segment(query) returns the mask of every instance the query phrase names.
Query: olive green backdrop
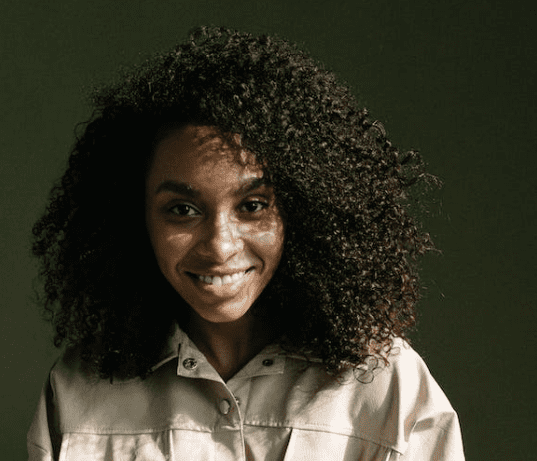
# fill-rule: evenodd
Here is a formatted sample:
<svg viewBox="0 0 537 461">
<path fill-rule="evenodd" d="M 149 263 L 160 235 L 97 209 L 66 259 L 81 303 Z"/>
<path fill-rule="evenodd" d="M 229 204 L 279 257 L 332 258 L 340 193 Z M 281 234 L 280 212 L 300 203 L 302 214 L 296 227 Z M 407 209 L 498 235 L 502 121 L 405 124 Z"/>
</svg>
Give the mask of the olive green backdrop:
<svg viewBox="0 0 537 461">
<path fill-rule="evenodd" d="M 428 288 L 420 305 L 420 328 L 414 343 L 459 414 L 468 460 L 535 460 L 536 405 L 535 388 L 536 308 L 535 304 L 536 146 L 536 62 L 534 26 L 536 19 L 534 2 L 479 0 L 455 1 L 273 0 L 123 1 L 59 0 L 52 2 L 23 0 L 3 1 L 0 16 L 0 130 L 1 333 L 0 458 L 18 461 L 26 459 L 25 438 L 44 378 L 57 354 L 51 345 L 48 327 L 41 322 L 31 296 L 35 267 L 28 252 L 30 228 L 41 212 L 53 181 L 60 175 L 74 138 L 74 124 L 90 116 L 82 95 L 92 83 L 107 80 L 118 66 L 140 61 L 150 53 L 171 46 L 197 24 L 216 24 L 249 31 L 275 33 L 301 44 L 349 84 L 374 117 L 383 121 L 392 140 L 403 149 L 418 148 L 445 185 L 426 224 L 444 254 L 427 257 L 423 266 L 423 279 Z"/>
</svg>

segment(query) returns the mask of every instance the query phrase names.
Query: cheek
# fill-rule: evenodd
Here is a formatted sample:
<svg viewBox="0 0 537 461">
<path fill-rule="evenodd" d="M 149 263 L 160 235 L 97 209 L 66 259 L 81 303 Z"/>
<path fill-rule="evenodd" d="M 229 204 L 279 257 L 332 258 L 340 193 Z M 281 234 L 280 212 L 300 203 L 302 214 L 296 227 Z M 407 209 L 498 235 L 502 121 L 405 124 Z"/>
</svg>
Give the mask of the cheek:
<svg viewBox="0 0 537 461">
<path fill-rule="evenodd" d="M 283 245 L 283 239 L 277 231 L 266 231 L 262 232 L 256 233 L 253 239 L 257 245 L 264 247 L 268 250 L 271 249 L 275 253 L 277 253 L 279 248 Z"/>
<path fill-rule="evenodd" d="M 191 245 L 193 237 L 189 234 L 179 234 L 171 228 L 164 226 L 157 226 L 151 233 L 151 241 L 156 258 L 160 267 L 163 272 L 168 272 L 173 271 L 176 266 L 183 260 Z"/>
<path fill-rule="evenodd" d="M 268 262 L 272 262 L 276 264 L 279 262 L 283 250 L 284 236 L 284 228 L 281 220 L 277 220 L 276 222 L 272 221 L 269 223 L 261 225 L 251 234 L 251 242 L 257 247 L 259 251 L 263 253 L 265 258 L 269 260 Z"/>
</svg>

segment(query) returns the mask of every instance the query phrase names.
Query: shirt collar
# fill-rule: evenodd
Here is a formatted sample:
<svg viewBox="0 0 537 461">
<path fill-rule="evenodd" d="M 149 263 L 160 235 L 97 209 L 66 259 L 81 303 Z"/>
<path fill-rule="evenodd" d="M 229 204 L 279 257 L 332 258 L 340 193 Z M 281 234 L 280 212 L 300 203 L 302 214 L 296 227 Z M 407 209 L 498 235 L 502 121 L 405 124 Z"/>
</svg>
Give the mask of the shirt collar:
<svg viewBox="0 0 537 461">
<path fill-rule="evenodd" d="M 177 366 L 177 375 L 192 378 L 198 378 L 222 381 L 222 379 L 188 336 L 177 324 L 176 329 L 170 337 L 162 359 L 155 365 L 151 369 L 153 372 L 171 360 L 178 359 Z M 284 350 L 277 344 L 268 345 L 239 371 L 232 379 L 236 379 L 251 378 L 257 376 L 280 374 L 284 373 L 286 358 L 291 357 L 306 360 L 306 358 L 299 355 L 294 355 L 286 354 Z"/>
<path fill-rule="evenodd" d="M 177 375 L 182 377 L 209 379 L 215 381 L 223 381 L 220 376 L 182 329 L 176 323 L 174 332 L 169 338 L 161 356 L 161 360 L 150 369 L 153 372 L 172 360 L 177 359 Z M 244 379 L 259 376 L 284 374 L 286 362 L 291 359 L 315 363 L 322 363 L 321 359 L 315 357 L 286 352 L 279 344 L 269 344 L 237 373 L 231 379 Z M 372 356 L 367 359 L 365 363 L 358 366 L 366 375 L 371 374 L 376 376 L 384 367 L 382 361 Z"/>
</svg>

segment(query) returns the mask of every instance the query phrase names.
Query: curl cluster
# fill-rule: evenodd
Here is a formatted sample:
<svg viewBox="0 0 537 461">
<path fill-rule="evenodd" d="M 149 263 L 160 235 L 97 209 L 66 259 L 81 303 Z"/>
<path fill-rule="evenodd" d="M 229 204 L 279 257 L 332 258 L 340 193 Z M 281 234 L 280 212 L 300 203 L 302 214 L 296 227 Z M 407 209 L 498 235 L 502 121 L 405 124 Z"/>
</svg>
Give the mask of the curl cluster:
<svg viewBox="0 0 537 461">
<path fill-rule="evenodd" d="M 164 127 L 190 123 L 217 127 L 223 133 L 240 133 L 241 144 L 253 153 L 271 180 L 286 223 L 284 255 L 277 272 L 253 308 L 260 315 L 269 315 L 282 326 L 281 344 L 288 349 L 321 358 L 330 374 L 366 363 L 367 358 L 390 349 L 393 336 L 403 337 L 416 322 L 415 305 L 419 297 L 417 257 L 435 247 L 409 212 L 409 186 L 429 180 L 418 152 L 401 152 L 390 143 L 381 124 L 369 120 L 367 110 L 360 108 L 348 88 L 296 46 L 272 36 L 255 36 L 219 28 L 198 28 L 191 33 L 188 41 L 121 74 L 116 82 L 93 93 L 94 114 L 73 148 L 65 174 L 52 191 L 47 210 L 34 226 L 33 254 L 41 259 L 45 311 L 55 327 L 55 345 L 79 346 L 85 361 L 104 378 L 116 373 L 146 377 L 167 338 L 174 320 L 184 323 L 187 308 L 159 271 L 147 236 L 144 219 L 144 183 L 153 148 Z"/>
</svg>

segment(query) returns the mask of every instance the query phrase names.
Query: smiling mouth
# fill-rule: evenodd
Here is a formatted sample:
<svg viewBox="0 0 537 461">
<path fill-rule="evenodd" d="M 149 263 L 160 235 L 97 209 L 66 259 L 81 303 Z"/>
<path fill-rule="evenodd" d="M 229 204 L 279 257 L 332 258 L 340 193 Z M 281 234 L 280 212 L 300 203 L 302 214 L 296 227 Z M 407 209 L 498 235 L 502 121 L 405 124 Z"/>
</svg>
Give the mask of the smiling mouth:
<svg viewBox="0 0 537 461">
<path fill-rule="evenodd" d="M 232 274 L 221 276 L 213 276 L 201 275 L 189 272 L 186 272 L 189 276 L 195 280 L 199 280 L 204 283 L 210 285 L 219 286 L 231 284 L 235 283 L 246 277 L 244 276 L 254 270 L 254 266 L 245 271 L 239 272 Z"/>
</svg>

